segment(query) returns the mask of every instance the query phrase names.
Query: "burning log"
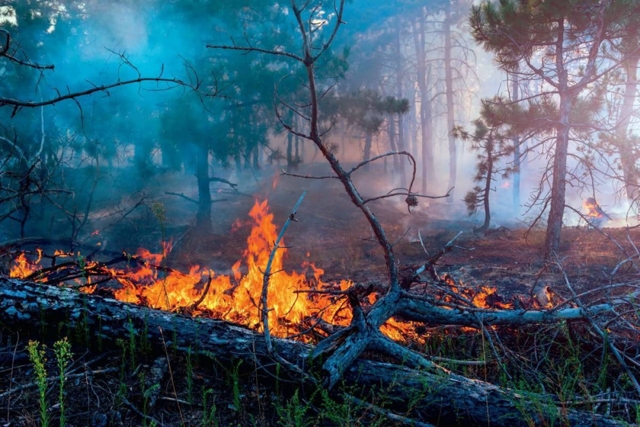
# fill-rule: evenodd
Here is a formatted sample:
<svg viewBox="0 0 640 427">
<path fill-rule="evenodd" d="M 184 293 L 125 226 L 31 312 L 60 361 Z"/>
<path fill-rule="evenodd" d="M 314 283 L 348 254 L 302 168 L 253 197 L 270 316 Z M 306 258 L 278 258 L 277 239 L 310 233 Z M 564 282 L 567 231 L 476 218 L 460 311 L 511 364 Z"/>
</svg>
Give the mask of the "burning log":
<svg viewBox="0 0 640 427">
<path fill-rule="evenodd" d="M 194 351 L 205 357 L 222 361 L 243 360 L 248 365 L 282 379 L 282 366 L 276 367 L 263 335 L 222 320 L 195 318 L 164 312 L 59 287 L 31 283 L 15 279 L 0 278 L 0 320 L 5 328 L 21 332 L 21 336 L 41 333 L 43 328 L 57 331 L 61 324 L 70 330 L 89 327 L 96 338 L 100 336 L 103 346 L 116 346 L 116 341 L 132 333 L 141 338 L 145 334 L 153 353 L 163 355 L 166 344 L 182 354 Z M 408 413 L 418 422 L 437 422 L 441 425 L 467 425 L 520 426 L 552 424 L 561 415 L 571 426 L 619 426 L 623 423 L 601 415 L 562 408 L 554 405 L 552 396 L 526 396 L 480 381 L 472 380 L 443 369 L 413 369 L 403 366 L 358 358 L 345 372 L 344 380 L 351 389 L 382 390 L 395 398 L 387 410 Z M 277 338 L 271 339 L 279 354 L 299 370 L 287 372 L 302 381 L 309 381 L 309 377 L 300 377 L 300 372 L 306 372 L 309 357 L 314 348 L 303 343 Z M 371 348 L 388 345 L 378 340 Z M 364 397 L 352 397 L 353 402 Z M 411 408 L 406 407 L 407 402 L 413 403 Z"/>
</svg>

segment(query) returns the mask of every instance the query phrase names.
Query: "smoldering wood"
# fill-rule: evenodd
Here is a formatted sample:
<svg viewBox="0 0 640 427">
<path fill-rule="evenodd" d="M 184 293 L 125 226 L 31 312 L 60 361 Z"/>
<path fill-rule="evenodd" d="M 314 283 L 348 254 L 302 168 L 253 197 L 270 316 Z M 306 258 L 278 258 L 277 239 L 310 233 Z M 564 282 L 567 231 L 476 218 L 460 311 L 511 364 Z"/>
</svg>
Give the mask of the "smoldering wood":
<svg viewBox="0 0 640 427">
<path fill-rule="evenodd" d="M 16 279 L 0 278 L 0 321 L 9 332 L 20 332 L 20 336 L 38 336 L 43 330 L 56 331 L 62 326 L 71 330 L 87 328 L 95 339 L 101 338 L 103 346 L 116 346 L 116 339 L 126 339 L 131 333 L 141 340 L 145 333 L 150 348 L 157 355 L 164 355 L 165 345 L 183 354 L 190 351 L 222 362 L 240 359 L 261 370 L 275 374 L 276 365 L 269 353 L 263 336 L 240 326 L 221 320 L 189 317 L 128 304 L 95 295 L 84 294 L 71 289 L 27 282 Z M 607 417 L 591 413 L 562 409 L 560 404 L 554 406 L 554 396 L 524 395 L 480 381 L 468 379 L 440 368 L 416 370 L 399 365 L 366 360 L 360 357 L 344 372 L 343 381 L 354 388 L 390 397 L 392 411 L 426 423 L 436 421 L 442 425 L 471 425 L 520 426 L 549 424 L 563 416 L 572 426 L 618 426 L 623 424 Z M 271 338 L 278 355 L 307 373 L 312 365 L 310 357 L 314 347 L 295 341 Z M 411 408 L 406 408 L 407 402 L 415 402 Z M 298 372 L 288 372 L 292 376 L 298 376 Z"/>
</svg>

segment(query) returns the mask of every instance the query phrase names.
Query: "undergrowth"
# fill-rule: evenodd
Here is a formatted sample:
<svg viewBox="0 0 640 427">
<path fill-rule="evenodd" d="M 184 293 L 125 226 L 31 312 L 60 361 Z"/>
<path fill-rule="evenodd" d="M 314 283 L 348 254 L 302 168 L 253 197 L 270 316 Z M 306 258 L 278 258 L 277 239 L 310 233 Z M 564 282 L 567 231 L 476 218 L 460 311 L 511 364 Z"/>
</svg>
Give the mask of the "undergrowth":
<svg viewBox="0 0 640 427">
<path fill-rule="evenodd" d="M 240 360 L 224 361 L 189 350 L 181 354 L 168 344 L 165 354 L 154 352 L 137 335 L 130 333 L 108 351 L 97 352 L 97 339 L 88 352 L 83 342 L 71 342 L 65 337 L 58 337 L 52 342 L 32 341 L 17 348 L 6 335 L 1 348 L 13 357 L 2 359 L 0 382 L 6 391 L 0 395 L 0 405 L 4 406 L 0 422 L 11 425 L 68 426 L 84 425 L 165 426 L 383 426 L 403 425 L 398 420 L 389 418 L 390 413 L 412 418 L 417 402 L 429 398 L 430 390 L 418 388 L 408 401 L 398 403 L 390 391 L 383 388 L 364 390 L 343 386 L 333 391 L 292 380 L 277 368 L 275 377 L 263 374 L 257 366 L 248 366 Z M 490 382 L 512 390 L 520 397 L 513 400 L 516 411 L 523 397 L 544 411 L 549 403 L 561 408 L 556 420 L 562 426 L 563 412 L 572 408 L 601 412 L 612 392 L 631 393 L 631 386 L 604 347 L 594 347 L 582 325 L 566 323 L 547 328 L 491 329 L 485 333 L 471 329 L 464 331 L 443 329 L 430 332 L 421 347 L 408 343 L 443 366 L 468 377 Z M 626 418 L 618 409 L 606 409 L 611 414 L 635 423 L 640 413 L 639 406 L 629 402 Z M 522 417 L 531 426 L 539 425 L 539 418 L 523 410 Z M 158 379 L 153 368 L 156 364 L 166 367 Z M 438 419 L 429 421 L 438 426 Z"/>
</svg>

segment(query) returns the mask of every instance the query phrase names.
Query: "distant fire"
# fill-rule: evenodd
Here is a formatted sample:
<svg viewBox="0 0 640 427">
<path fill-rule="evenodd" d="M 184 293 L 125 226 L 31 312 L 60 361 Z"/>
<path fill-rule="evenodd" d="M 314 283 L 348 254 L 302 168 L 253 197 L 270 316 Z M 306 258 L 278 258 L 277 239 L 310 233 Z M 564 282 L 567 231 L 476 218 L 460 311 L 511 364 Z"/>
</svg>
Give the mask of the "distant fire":
<svg viewBox="0 0 640 427">
<path fill-rule="evenodd" d="M 595 199 L 596 198 L 590 197 L 583 201 L 583 207 L 586 212 L 586 216 L 589 224 L 595 227 L 600 227 L 605 219 L 606 215 Z"/>
<path fill-rule="evenodd" d="M 123 255 L 121 262 L 128 265 L 121 268 L 112 268 L 104 264 L 83 259 L 81 255 L 56 251 L 52 259 L 76 259 L 66 264 L 82 267 L 70 278 L 83 292 L 94 293 L 100 283 L 117 282 L 119 289 L 109 288 L 118 300 L 164 310 L 223 319 L 258 330 L 262 328 L 260 305 L 264 273 L 272 247 L 277 237 L 277 231 L 266 201 L 256 201 L 250 212 L 252 227 L 242 259 L 237 261 L 231 268 L 231 275 L 217 275 L 213 270 L 194 265 L 185 273 L 166 267 L 166 260 L 173 247 L 170 242 L 163 242 L 161 253 L 154 253 L 140 248 L 135 256 Z M 269 320 L 270 330 L 273 335 L 283 337 L 296 334 L 310 326 L 321 323 L 339 326 L 347 326 L 352 318 L 351 310 L 343 293 L 353 285 L 347 280 L 332 284 L 322 281 L 323 270 L 309 261 L 303 262 L 303 273 L 285 271 L 283 261 L 288 251 L 282 242 L 282 248 L 277 250 L 272 264 L 268 295 Z M 482 287 L 476 291 L 458 291 L 451 282 L 452 293 L 459 293 L 470 305 L 487 309 L 512 309 L 513 304 L 502 299 L 493 287 Z M 24 253 L 16 257 L 9 276 L 43 282 L 48 282 L 46 273 L 53 267 L 43 269 L 40 263 L 43 257 L 42 251 L 38 250 L 36 260 L 30 261 Z M 416 334 L 414 324 L 390 319 L 380 330 L 394 340 L 415 339 L 422 342 L 426 336 Z M 379 296 L 373 292 L 364 302 L 373 305 Z M 233 229 L 240 228 L 241 221 L 235 221 Z"/>
</svg>

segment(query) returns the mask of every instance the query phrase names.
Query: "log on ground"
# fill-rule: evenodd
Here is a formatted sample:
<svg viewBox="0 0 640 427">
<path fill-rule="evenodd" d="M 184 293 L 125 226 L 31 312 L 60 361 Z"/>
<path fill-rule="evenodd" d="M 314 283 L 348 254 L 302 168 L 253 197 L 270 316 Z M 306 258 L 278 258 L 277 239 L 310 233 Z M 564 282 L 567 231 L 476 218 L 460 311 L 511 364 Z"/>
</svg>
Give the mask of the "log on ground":
<svg viewBox="0 0 640 427">
<path fill-rule="evenodd" d="M 245 328 L 222 320 L 198 318 L 155 310 L 69 289 L 5 278 L 0 278 L 0 320 L 4 328 L 10 332 L 20 331 L 20 337 L 41 335 L 43 330 L 51 331 L 87 329 L 93 338 L 100 338 L 103 346 L 115 345 L 117 339 L 126 339 L 132 332 L 140 339 L 146 333 L 146 339 L 152 350 L 158 354 L 164 354 L 165 346 L 174 348 L 179 352 L 196 351 L 203 355 L 219 361 L 240 359 L 262 369 L 275 371 L 277 364 L 269 353 L 263 336 Z M 346 371 L 343 383 L 351 390 L 373 390 L 391 397 L 388 410 L 408 415 L 415 420 L 442 425 L 475 425 L 510 426 L 544 425 L 556 423 L 562 418 L 572 426 L 617 426 L 625 424 L 604 416 L 581 411 L 565 410 L 552 404 L 549 396 L 525 396 L 481 381 L 473 380 L 452 373 L 446 374 L 415 370 L 393 364 L 361 359 Z M 272 339 L 279 355 L 301 369 L 311 365 L 308 359 L 314 347 L 296 341 Z M 411 400 L 412 408 L 404 407 Z M 293 370 L 290 375 L 299 375 Z"/>
</svg>

